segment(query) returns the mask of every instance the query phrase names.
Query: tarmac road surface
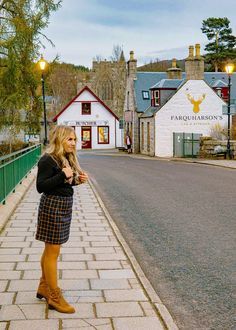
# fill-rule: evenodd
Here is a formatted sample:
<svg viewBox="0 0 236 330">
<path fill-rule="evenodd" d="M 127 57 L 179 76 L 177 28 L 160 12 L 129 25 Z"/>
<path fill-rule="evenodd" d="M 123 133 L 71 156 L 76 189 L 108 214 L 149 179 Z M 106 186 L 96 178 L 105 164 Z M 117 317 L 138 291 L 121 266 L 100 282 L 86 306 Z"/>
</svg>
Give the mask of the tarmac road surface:
<svg viewBox="0 0 236 330">
<path fill-rule="evenodd" d="M 236 179 L 235 170 L 199 164 L 148 159 L 134 158 L 132 156 L 89 152 L 81 152 L 79 156 L 82 167 L 89 172 L 90 176 L 105 204 L 150 281 L 165 305 L 177 321 L 178 328 L 186 330 L 232 330 L 236 328 L 235 313 L 236 282 L 235 269 L 236 251 L 235 234 L 236 230 L 235 219 L 235 195 Z"/>
</svg>

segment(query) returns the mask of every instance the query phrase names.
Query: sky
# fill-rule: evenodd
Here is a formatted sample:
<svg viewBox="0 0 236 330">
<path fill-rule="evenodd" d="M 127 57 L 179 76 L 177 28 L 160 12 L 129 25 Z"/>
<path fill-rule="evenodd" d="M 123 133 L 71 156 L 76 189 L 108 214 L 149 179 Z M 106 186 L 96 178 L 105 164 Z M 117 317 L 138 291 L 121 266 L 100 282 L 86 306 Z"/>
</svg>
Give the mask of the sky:
<svg viewBox="0 0 236 330">
<path fill-rule="evenodd" d="M 156 59 L 162 60 L 175 58 L 182 59 L 187 57 L 189 45 L 201 44 L 201 54 L 204 54 L 204 46 L 208 41 L 206 36 L 201 32 L 202 21 L 210 17 L 227 17 L 230 21 L 230 26 L 236 36 L 236 0 L 230 0 L 133 0 L 63 0 L 62 5 L 59 10 L 51 15 L 49 25 L 43 32 L 54 43 L 54 47 L 44 39 L 45 49 L 40 50 L 47 60 L 52 61 L 58 54 L 60 62 L 82 65 L 91 68 L 93 59 L 98 57 L 109 60 L 112 55 L 114 45 L 120 45 L 123 49 L 126 60 L 129 60 L 129 52 L 133 50 L 139 66 Z"/>
</svg>

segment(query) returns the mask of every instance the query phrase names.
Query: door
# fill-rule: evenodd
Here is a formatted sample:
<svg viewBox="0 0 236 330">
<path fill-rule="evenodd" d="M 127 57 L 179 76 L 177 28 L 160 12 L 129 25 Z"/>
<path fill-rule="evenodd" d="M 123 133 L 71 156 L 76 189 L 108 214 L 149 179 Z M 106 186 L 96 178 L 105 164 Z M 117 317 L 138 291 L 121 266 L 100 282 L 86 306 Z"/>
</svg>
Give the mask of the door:
<svg viewBox="0 0 236 330">
<path fill-rule="evenodd" d="M 191 158 L 197 157 L 200 147 L 200 136 L 202 136 L 202 134 L 192 133 L 173 133 L 173 156 L 176 157 L 193 157 Z"/>
<path fill-rule="evenodd" d="M 91 147 L 91 127 L 87 126 L 89 127 L 85 126 L 87 127 L 81 127 L 81 143 L 82 149 L 92 148 Z"/>
</svg>

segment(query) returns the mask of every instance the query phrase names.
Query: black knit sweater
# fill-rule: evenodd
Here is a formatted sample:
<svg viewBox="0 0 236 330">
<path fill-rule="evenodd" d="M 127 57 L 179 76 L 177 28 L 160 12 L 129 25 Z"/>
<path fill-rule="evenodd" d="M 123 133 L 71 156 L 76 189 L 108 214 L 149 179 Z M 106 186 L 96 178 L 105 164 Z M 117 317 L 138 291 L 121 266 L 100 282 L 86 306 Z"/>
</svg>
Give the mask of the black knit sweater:
<svg viewBox="0 0 236 330">
<path fill-rule="evenodd" d="M 72 185 L 67 182 L 65 182 L 66 178 L 65 174 L 52 157 L 48 154 L 44 154 L 40 159 L 38 163 L 38 169 L 36 185 L 37 190 L 39 193 L 43 193 L 51 195 L 64 196 L 73 196 L 73 190 Z"/>
</svg>

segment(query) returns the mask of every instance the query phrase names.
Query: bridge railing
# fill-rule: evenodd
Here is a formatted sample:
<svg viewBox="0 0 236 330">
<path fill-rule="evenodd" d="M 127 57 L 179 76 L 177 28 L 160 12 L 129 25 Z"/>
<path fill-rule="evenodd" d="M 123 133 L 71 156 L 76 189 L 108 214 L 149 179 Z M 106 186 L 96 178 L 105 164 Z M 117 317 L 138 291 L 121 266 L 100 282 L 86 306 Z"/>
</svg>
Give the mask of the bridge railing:
<svg viewBox="0 0 236 330">
<path fill-rule="evenodd" d="M 26 148 L 8 155 L 0 157 L 0 203 L 5 204 L 6 197 L 11 193 L 14 192 L 17 185 L 22 182 L 23 178 L 25 178 L 36 164 L 41 154 L 42 148 L 42 144 L 37 144 L 37 145 Z"/>
</svg>

